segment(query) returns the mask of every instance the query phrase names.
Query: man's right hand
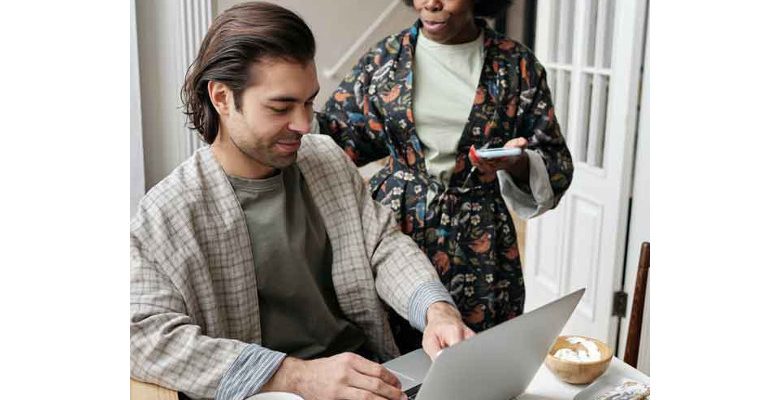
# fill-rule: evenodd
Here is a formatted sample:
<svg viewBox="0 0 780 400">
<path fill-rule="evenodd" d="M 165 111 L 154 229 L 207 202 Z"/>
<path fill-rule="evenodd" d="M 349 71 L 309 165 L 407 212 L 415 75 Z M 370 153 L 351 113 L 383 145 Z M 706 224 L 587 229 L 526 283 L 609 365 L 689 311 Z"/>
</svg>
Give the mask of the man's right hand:
<svg viewBox="0 0 780 400">
<path fill-rule="evenodd" d="M 263 391 L 283 391 L 297 393 L 306 400 L 333 400 L 337 399 L 356 400 L 370 399 L 375 400 L 403 400 L 407 398 L 401 389 L 401 383 L 395 376 L 382 366 L 353 353 L 343 353 L 335 356 L 307 361 L 302 360 L 291 357 L 286 357 L 279 368 L 270 381 L 263 386 Z"/>
</svg>

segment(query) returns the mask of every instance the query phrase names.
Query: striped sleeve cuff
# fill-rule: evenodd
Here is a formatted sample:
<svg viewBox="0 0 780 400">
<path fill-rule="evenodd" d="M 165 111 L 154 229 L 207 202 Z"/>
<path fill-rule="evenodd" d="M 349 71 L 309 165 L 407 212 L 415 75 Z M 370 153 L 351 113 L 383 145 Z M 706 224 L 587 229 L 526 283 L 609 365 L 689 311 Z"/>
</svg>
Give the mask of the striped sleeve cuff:
<svg viewBox="0 0 780 400">
<path fill-rule="evenodd" d="M 427 311 L 430 305 L 436 302 L 443 301 L 451 304 L 457 308 L 450 294 L 440 281 L 436 280 L 423 283 L 417 287 L 410 300 L 409 315 L 409 322 L 413 327 L 422 332 L 425 328 Z"/>
<path fill-rule="evenodd" d="M 554 203 L 554 193 L 551 187 L 545 163 L 540 154 L 536 151 L 528 149 L 527 153 L 529 157 L 529 186 L 532 193 L 527 193 L 518 187 L 511 176 L 507 171 L 501 170 L 497 171 L 497 175 L 499 182 L 501 193 L 506 203 L 523 219 L 529 219 L 542 214 L 553 207 Z"/>
<path fill-rule="evenodd" d="M 242 400 L 256 393 L 269 381 L 281 364 L 286 354 L 268 349 L 256 344 L 250 344 L 242 351 L 222 378 L 216 391 L 215 400 Z"/>
</svg>

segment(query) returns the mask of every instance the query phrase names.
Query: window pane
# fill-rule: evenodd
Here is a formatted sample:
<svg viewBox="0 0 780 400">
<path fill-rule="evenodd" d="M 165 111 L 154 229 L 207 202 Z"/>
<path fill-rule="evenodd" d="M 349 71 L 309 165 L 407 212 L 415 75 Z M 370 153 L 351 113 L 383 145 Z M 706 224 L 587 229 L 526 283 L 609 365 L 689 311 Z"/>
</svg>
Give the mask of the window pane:
<svg viewBox="0 0 780 400">
<path fill-rule="evenodd" d="M 556 79 L 557 73 L 556 69 L 552 68 L 547 68 L 546 73 L 546 78 L 548 86 L 550 89 L 551 95 L 553 99 L 555 99 L 556 91 Z"/>
<path fill-rule="evenodd" d="M 551 0 L 552 23 L 550 29 L 551 50 L 550 57 L 553 62 L 564 64 L 570 64 L 572 60 L 572 50 L 574 23 L 574 0 Z"/>
<path fill-rule="evenodd" d="M 609 88 L 609 76 L 601 75 L 597 75 L 594 81 L 593 88 L 593 100 L 590 114 L 591 114 L 588 130 L 587 164 L 597 167 L 603 167 L 603 160 L 607 111 Z"/>
<path fill-rule="evenodd" d="M 586 20 L 587 21 L 585 31 L 588 33 L 585 39 L 586 47 L 586 66 L 594 66 L 594 63 L 597 45 L 598 5 L 599 7 L 599 0 L 589 0 L 586 11 L 588 14 Z"/>
<path fill-rule="evenodd" d="M 562 28 L 563 28 L 561 36 L 563 39 L 562 48 L 561 46 L 562 56 L 559 60 L 566 64 L 571 64 L 572 60 L 573 47 L 574 19 L 575 10 L 574 9 L 574 0 L 563 0 L 561 10 L 562 15 L 561 20 L 563 23 Z"/>
<path fill-rule="evenodd" d="M 604 37 L 602 57 L 598 62 L 598 67 L 611 68 L 611 61 L 614 30 L 615 0 L 600 0 L 601 7 L 606 7 L 604 24 Z"/>
<path fill-rule="evenodd" d="M 586 10 L 587 14 L 585 31 L 587 35 L 585 39 L 586 51 L 586 65 L 590 67 L 606 68 L 610 68 L 611 49 L 613 40 L 614 14 L 614 10 L 615 4 L 614 0 L 589 0 L 587 9 Z"/>
<path fill-rule="evenodd" d="M 561 23 L 560 6 L 561 0 L 550 0 L 550 4 L 552 20 L 549 28 L 550 50 L 549 59 L 553 62 L 558 62 L 558 48 L 559 46 L 558 33 Z"/>
<path fill-rule="evenodd" d="M 556 74 L 556 84 L 555 82 L 556 92 L 553 97 L 554 99 L 555 114 L 559 122 L 561 130 L 564 136 L 568 136 L 568 115 L 571 74 L 569 71 L 559 70 Z"/>
<path fill-rule="evenodd" d="M 580 122 L 578 125 L 578 137 L 581 139 L 577 141 L 578 145 L 576 151 L 576 160 L 582 162 L 586 162 L 587 160 L 589 141 L 589 128 L 591 117 L 591 102 L 593 83 L 593 75 L 588 73 L 583 74 L 582 85 L 580 111 Z"/>
</svg>

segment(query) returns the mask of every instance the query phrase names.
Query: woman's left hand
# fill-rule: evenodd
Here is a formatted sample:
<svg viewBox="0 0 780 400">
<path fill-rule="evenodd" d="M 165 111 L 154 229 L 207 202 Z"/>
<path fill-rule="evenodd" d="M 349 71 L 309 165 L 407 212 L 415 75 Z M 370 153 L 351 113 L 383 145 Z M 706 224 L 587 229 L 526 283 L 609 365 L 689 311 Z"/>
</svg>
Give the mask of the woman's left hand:
<svg viewBox="0 0 780 400">
<path fill-rule="evenodd" d="M 497 170 L 506 170 L 512 173 L 521 169 L 527 164 L 528 155 L 524 152 L 519 156 L 515 157 L 504 157 L 492 159 L 480 159 L 477 155 L 473 144 L 469 151 L 468 155 L 471 162 L 482 174 L 489 175 L 495 175 Z M 518 148 L 525 149 L 529 142 L 524 138 L 520 137 L 512 139 L 505 143 L 504 148 Z"/>
</svg>

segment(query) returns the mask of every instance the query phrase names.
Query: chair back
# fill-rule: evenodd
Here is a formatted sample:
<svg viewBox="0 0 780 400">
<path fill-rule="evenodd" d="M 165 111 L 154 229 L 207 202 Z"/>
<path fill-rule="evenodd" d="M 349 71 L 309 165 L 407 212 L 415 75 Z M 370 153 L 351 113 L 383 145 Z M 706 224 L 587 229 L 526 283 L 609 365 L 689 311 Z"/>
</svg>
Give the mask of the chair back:
<svg viewBox="0 0 780 400">
<path fill-rule="evenodd" d="M 634 294 L 628 329 L 626 345 L 623 361 L 636 369 L 638 358 L 644 308 L 646 291 L 650 262 L 650 246 L 649 242 L 642 242 L 635 284 Z"/>
</svg>

